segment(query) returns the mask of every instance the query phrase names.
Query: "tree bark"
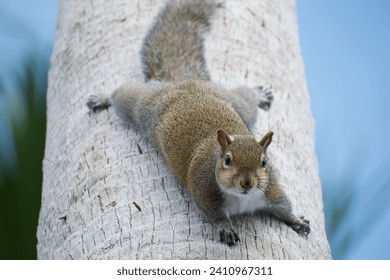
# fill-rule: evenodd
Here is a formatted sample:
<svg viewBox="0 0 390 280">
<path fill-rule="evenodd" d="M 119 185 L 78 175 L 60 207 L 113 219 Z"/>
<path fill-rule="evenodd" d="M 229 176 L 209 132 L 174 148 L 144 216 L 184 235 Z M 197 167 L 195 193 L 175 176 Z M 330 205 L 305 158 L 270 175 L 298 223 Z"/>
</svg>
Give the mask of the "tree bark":
<svg viewBox="0 0 390 280">
<path fill-rule="evenodd" d="M 286 225 L 266 215 L 242 216 L 232 218 L 241 236 L 241 242 L 235 248 L 220 244 L 216 225 L 210 224 L 172 174 L 162 157 L 154 147 L 129 126 L 123 123 L 111 108 L 96 114 L 89 113 L 86 103 L 91 94 L 109 95 L 124 82 L 144 81 L 139 54 L 143 38 L 164 2 L 155 0 L 132 0 L 95 1 L 63 0 L 59 3 L 57 34 L 50 73 L 47 106 L 48 119 L 41 208 L 38 231 L 38 258 L 44 259 L 330 259 L 330 251 L 325 232 L 322 196 L 314 145 L 314 127 L 299 44 L 294 1 L 262 1 L 254 0 L 240 1 L 228 0 L 213 18 L 210 32 L 206 35 L 205 44 L 207 64 L 212 80 L 228 88 L 239 85 L 256 86 L 262 84 L 272 85 L 275 100 L 269 112 L 260 111 L 258 123 L 254 132 L 258 138 L 270 129 L 275 132 L 269 151 L 274 165 L 279 168 L 280 178 L 297 214 L 305 215 L 311 221 L 311 232 L 308 238 L 300 237 Z"/>
</svg>

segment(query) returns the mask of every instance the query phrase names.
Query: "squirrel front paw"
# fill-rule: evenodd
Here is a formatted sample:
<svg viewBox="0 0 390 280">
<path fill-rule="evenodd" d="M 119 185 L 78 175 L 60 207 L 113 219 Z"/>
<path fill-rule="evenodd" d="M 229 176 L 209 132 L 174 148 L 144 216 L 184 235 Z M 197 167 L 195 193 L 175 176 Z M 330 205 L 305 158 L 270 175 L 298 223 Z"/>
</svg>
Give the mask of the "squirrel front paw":
<svg viewBox="0 0 390 280">
<path fill-rule="evenodd" d="M 219 232 L 220 238 L 221 243 L 227 244 L 229 246 L 235 246 L 240 240 L 236 230 L 232 228 L 221 228 Z"/>
<path fill-rule="evenodd" d="M 271 88 L 269 87 L 257 86 L 256 89 L 260 94 L 259 100 L 258 102 L 258 106 L 262 109 L 266 111 L 268 111 L 269 110 L 274 99 L 274 97 Z"/>
<path fill-rule="evenodd" d="M 298 221 L 294 222 L 296 223 L 291 224 L 291 228 L 295 231 L 300 235 L 307 236 L 310 232 L 310 221 L 304 218 L 304 216 L 300 216 Z"/>
</svg>

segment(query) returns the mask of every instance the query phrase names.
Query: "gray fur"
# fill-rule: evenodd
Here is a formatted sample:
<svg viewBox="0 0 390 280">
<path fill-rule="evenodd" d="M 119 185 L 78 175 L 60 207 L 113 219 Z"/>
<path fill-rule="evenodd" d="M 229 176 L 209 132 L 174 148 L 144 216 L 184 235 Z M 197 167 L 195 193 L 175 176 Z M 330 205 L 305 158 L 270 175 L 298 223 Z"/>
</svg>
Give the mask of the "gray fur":
<svg viewBox="0 0 390 280">
<path fill-rule="evenodd" d="M 147 82 L 151 79 L 169 81 L 179 81 L 193 79 L 209 80 L 210 77 L 205 65 L 203 41 L 203 34 L 209 29 L 211 17 L 221 5 L 213 1 L 201 0 L 173 0 L 167 2 L 166 6 L 162 9 L 148 33 L 145 39 L 141 52 L 141 56 L 143 64 L 143 71 Z"/>
</svg>

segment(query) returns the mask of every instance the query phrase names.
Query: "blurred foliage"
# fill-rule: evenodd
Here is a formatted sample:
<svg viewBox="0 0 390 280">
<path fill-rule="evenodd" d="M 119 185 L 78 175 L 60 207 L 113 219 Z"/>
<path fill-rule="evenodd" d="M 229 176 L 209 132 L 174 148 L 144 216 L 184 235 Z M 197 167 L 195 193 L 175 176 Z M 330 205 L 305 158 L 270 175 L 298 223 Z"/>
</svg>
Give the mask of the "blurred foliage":
<svg viewBox="0 0 390 280">
<path fill-rule="evenodd" d="M 42 171 L 42 163 L 44 152 L 46 121 L 46 99 L 48 60 L 44 58 L 26 60 L 22 74 L 15 73 L 12 89 L 7 89 L 4 85 L 4 81 L 0 80 L 0 97 L 2 114 L 6 118 L 0 118 L 0 139 L 11 138 L 15 149 L 8 158 L 0 155 L 0 259 L 37 259 L 36 247 L 37 241 L 36 235 L 41 199 Z M 5 135 L 7 130 L 1 128 L 9 127 L 10 135 Z"/>
<path fill-rule="evenodd" d="M 351 210 L 352 201 L 354 200 L 353 189 L 352 185 L 347 185 L 347 187 L 333 188 L 334 187 L 329 188 L 328 185 L 330 185 L 329 180 L 323 184 L 324 192 L 324 208 L 326 220 L 326 231 L 330 245 L 333 259 L 344 259 L 347 252 L 351 246 L 352 234 L 353 234 L 352 230 L 345 230 L 344 225 L 347 218 Z M 337 188 L 337 191 L 331 191 Z M 334 183 L 332 184 L 339 185 L 338 183 Z"/>
<path fill-rule="evenodd" d="M 356 160 L 355 156 L 351 153 L 349 164 L 340 173 L 340 175 L 332 178 L 323 178 L 324 206 L 326 221 L 326 230 L 331 249 L 333 259 L 349 259 L 354 250 L 360 245 L 368 235 L 370 231 L 384 215 L 388 206 L 388 200 L 390 196 L 390 175 L 387 170 L 390 162 L 385 162 L 377 168 L 373 174 L 368 174 L 364 179 L 361 163 L 365 159 Z"/>
</svg>

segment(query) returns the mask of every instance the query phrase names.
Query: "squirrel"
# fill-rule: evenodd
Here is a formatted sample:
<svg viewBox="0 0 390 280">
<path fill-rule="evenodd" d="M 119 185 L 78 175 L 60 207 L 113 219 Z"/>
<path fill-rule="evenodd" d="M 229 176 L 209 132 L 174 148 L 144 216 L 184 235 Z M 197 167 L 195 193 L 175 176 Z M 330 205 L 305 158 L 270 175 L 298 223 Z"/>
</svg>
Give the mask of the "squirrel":
<svg viewBox="0 0 390 280">
<path fill-rule="evenodd" d="M 249 133 L 257 118 L 258 108 L 269 110 L 274 98 L 271 91 L 261 86 L 255 88 L 241 87 L 227 90 L 210 81 L 210 76 L 205 63 L 204 55 L 203 36 L 209 29 L 212 16 L 223 4 L 210 0 L 169 0 L 158 15 L 143 42 L 141 52 L 145 82 L 137 85 L 124 85 L 107 98 L 91 96 L 87 103 L 90 110 L 94 112 L 113 106 L 123 121 L 146 133 L 161 153 L 176 177 L 181 181 L 196 204 L 207 216 L 218 223 L 220 241 L 228 245 L 236 245 L 240 240 L 238 233 L 230 218 L 235 215 L 265 211 L 272 214 L 288 225 L 300 235 L 307 236 L 310 232 L 310 223 L 303 216 L 299 217 L 293 214 L 291 203 L 277 180 L 276 171 L 268 159 L 267 150 L 272 141 L 273 132 L 268 132 L 258 141 Z"/>
</svg>

